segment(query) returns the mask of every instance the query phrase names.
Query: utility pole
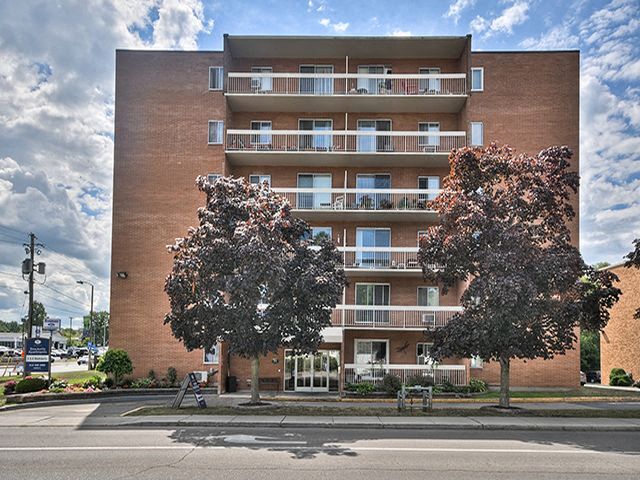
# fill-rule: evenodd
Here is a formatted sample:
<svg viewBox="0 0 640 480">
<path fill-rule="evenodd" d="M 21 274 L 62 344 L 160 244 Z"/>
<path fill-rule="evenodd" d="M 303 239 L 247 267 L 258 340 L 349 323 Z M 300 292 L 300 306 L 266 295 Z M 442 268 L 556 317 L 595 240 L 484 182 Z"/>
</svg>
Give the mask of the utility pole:
<svg viewBox="0 0 640 480">
<path fill-rule="evenodd" d="M 95 348 L 95 332 L 93 322 L 93 317 L 94 295 L 94 286 L 92 283 L 81 280 L 77 280 L 76 283 L 82 285 L 89 285 L 91 288 L 91 296 L 89 330 L 89 336 Z M 88 350 L 88 369 L 91 370 L 92 368 L 92 350 L 90 347 Z"/>
<path fill-rule="evenodd" d="M 26 338 L 27 340 L 32 338 L 32 334 L 34 319 L 34 307 L 33 303 L 34 289 L 34 273 L 36 273 L 35 255 L 40 253 L 40 248 L 45 245 L 38 243 L 36 245 L 36 235 L 33 233 L 29 233 L 29 243 L 25 245 L 26 252 L 29 256 L 29 258 L 25 259 L 22 264 L 22 275 L 28 274 L 28 313 L 26 331 Z M 45 274 L 45 264 L 40 262 L 37 266 L 37 273 L 41 274 Z M 26 368 L 26 357 L 25 358 L 23 376 L 27 376 L 29 373 Z M 26 342 L 23 342 L 23 353 L 26 355 Z"/>
</svg>

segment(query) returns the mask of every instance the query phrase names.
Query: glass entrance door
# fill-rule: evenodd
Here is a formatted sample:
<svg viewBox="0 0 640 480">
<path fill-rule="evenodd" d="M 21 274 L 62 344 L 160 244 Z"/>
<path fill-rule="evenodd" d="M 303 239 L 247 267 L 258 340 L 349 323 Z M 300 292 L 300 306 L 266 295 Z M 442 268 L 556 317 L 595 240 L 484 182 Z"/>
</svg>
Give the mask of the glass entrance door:
<svg viewBox="0 0 640 480">
<path fill-rule="evenodd" d="M 313 355 L 300 355 L 296 357 L 295 368 L 295 391 L 324 392 L 329 392 L 329 351 L 320 351 Z"/>
</svg>

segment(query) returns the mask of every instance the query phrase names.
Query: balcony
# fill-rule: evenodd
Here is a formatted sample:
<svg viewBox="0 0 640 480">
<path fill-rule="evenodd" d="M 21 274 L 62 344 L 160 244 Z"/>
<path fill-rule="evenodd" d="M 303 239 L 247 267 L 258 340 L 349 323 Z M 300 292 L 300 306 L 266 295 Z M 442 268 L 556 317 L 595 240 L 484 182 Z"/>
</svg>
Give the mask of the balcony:
<svg viewBox="0 0 640 480">
<path fill-rule="evenodd" d="M 381 383 L 384 376 L 390 374 L 397 376 L 404 383 L 409 379 L 416 376 L 429 377 L 436 384 L 441 384 L 446 381 L 458 386 L 462 386 L 467 384 L 467 374 L 465 365 L 448 365 L 436 364 L 428 365 L 406 364 L 369 364 L 365 365 L 351 364 L 345 364 L 344 368 L 345 374 L 345 383 L 357 384 L 364 382 L 369 382 L 375 384 Z"/>
<path fill-rule="evenodd" d="M 274 188 L 271 189 L 287 199 L 297 215 L 309 221 L 331 221 L 336 219 L 353 220 L 398 221 L 412 221 L 421 220 L 427 222 L 435 222 L 437 218 L 437 213 L 429 207 L 429 201 L 435 198 L 442 190 L 394 189 L 342 189 L 300 188 Z"/>
<path fill-rule="evenodd" d="M 277 111 L 282 112 L 411 112 L 425 113 L 430 112 L 455 113 L 460 111 L 467 99 L 466 74 L 462 73 L 440 74 L 377 74 L 313 73 L 263 73 L 235 72 L 228 74 L 226 96 L 229 105 L 233 111 L 242 112 Z"/>
<path fill-rule="evenodd" d="M 444 131 L 438 132 L 402 131 L 340 130 L 227 130 L 225 152 L 230 163 L 236 165 L 287 166 L 311 166 L 321 164 L 325 166 L 355 167 L 364 166 L 391 166 L 444 167 L 448 166 L 448 156 L 451 150 L 466 146 L 466 133 L 462 131 Z"/>
<path fill-rule="evenodd" d="M 462 311 L 462 307 L 457 306 L 447 307 L 435 307 L 383 305 L 337 305 L 332 314 L 332 326 L 350 329 L 369 329 L 392 330 L 396 329 L 421 331 L 444 327 L 455 314 Z"/>
<path fill-rule="evenodd" d="M 422 269 L 418 262 L 418 248 L 404 247 L 338 247 L 338 251 L 342 254 L 344 270 L 349 276 L 366 276 L 382 274 L 387 275 L 414 276 L 422 277 Z"/>
</svg>

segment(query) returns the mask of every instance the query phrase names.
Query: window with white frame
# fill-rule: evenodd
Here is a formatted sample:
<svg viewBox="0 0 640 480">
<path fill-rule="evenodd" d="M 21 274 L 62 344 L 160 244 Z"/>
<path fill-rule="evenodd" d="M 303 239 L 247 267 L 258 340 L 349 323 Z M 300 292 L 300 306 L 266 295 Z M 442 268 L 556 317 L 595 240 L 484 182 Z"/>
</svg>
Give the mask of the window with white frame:
<svg viewBox="0 0 640 480">
<path fill-rule="evenodd" d="M 265 76 L 257 76 L 251 78 L 251 87 L 254 92 L 272 92 L 272 76 L 268 74 L 272 74 L 274 69 L 270 66 L 256 66 L 251 68 L 251 73 L 265 74 Z"/>
<path fill-rule="evenodd" d="M 209 90 L 222 90 L 223 88 L 224 75 L 223 74 L 223 67 L 219 66 L 210 66 L 209 69 Z"/>
<path fill-rule="evenodd" d="M 484 145 L 483 138 L 483 122 L 470 122 L 471 140 L 471 146 L 480 146 Z"/>
<path fill-rule="evenodd" d="M 419 249 L 420 245 L 421 238 L 426 236 L 427 235 L 427 231 L 425 230 L 419 230 L 417 234 L 417 245 Z"/>
<path fill-rule="evenodd" d="M 203 364 L 215 364 L 219 363 L 219 344 L 214 344 L 210 349 L 203 352 Z"/>
<path fill-rule="evenodd" d="M 252 134 L 250 139 L 251 145 L 267 145 L 271 144 L 272 139 L 271 134 L 262 133 L 258 134 Z M 272 128 L 272 121 L 251 121 L 250 126 L 250 130 L 267 131 L 271 132 Z"/>
<path fill-rule="evenodd" d="M 421 92 L 434 93 L 440 93 L 440 78 L 430 78 L 428 79 L 419 79 L 419 88 Z M 424 74 L 431 75 L 440 75 L 442 69 L 438 68 L 434 68 L 427 67 L 423 68 L 419 68 L 419 74 L 424 75 Z"/>
<path fill-rule="evenodd" d="M 421 342 L 416 344 L 416 363 L 419 365 L 431 365 L 435 362 L 431 356 L 432 343 L 427 343 Z"/>
<path fill-rule="evenodd" d="M 268 186 L 271 186 L 271 175 L 263 175 L 256 174 L 252 175 L 249 175 L 249 183 L 259 185 L 265 182 L 266 182 Z"/>
<path fill-rule="evenodd" d="M 355 363 L 359 365 L 388 364 L 388 340 L 356 340 L 355 357 Z"/>
<path fill-rule="evenodd" d="M 312 239 L 316 242 L 323 238 L 331 240 L 332 238 L 332 227 L 311 227 L 311 233 Z"/>
<path fill-rule="evenodd" d="M 223 139 L 224 125 L 223 121 L 217 120 L 209 120 L 208 125 L 208 142 L 210 145 L 217 144 L 223 144 Z"/>
<path fill-rule="evenodd" d="M 483 360 L 480 356 L 475 355 L 471 357 L 470 368 L 483 368 Z"/>
<path fill-rule="evenodd" d="M 471 68 L 471 91 L 483 91 L 484 87 L 484 67 L 480 67 L 476 68 Z"/>
<path fill-rule="evenodd" d="M 430 193 L 420 194 L 419 199 L 422 200 L 433 200 L 438 195 L 438 191 L 440 188 L 440 176 L 418 176 L 418 190 L 428 190 Z"/>
<path fill-rule="evenodd" d="M 420 136 L 418 145 L 421 147 L 425 147 L 425 151 L 436 151 L 438 146 L 440 145 L 440 135 L 427 135 L 425 136 Z M 440 132 L 440 124 L 437 122 L 419 122 L 419 132 Z"/>
<path fill-rule="evenodd" d="M 434 307 L 439 306 L 439 287 L 418 287 L 418 306 L 429 306 Z"/>
<path fill-rule="evenodd" d="M 209 183 L 213 183 L 219 178 L 223 176 L 221 174 L 209 173 L 207 176 Z"/>
</svg>

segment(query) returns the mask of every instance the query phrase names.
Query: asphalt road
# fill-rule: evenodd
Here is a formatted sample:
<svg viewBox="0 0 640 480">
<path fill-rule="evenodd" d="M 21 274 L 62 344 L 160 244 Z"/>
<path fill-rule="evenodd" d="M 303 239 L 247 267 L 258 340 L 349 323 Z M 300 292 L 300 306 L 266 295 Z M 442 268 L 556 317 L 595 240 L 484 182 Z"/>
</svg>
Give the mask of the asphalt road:
<svg viewBox="0 0 640 480">
<path fill-rule="evenodd" d="M 75 479 L 82 478 L 123 479 L 127 478 L 168 480 L 181 478 L 306 480 L 339 478 L 347 480 L 406 479 L 554 479 L 638 479 L 640 472 L 640 434 L 618 432 L 438 431 L 331 429 L 270 429 L 194 428 L 134 430 L 61 427 L 4 427 L 0 426 L 0 479 Z"/>
</svg>

